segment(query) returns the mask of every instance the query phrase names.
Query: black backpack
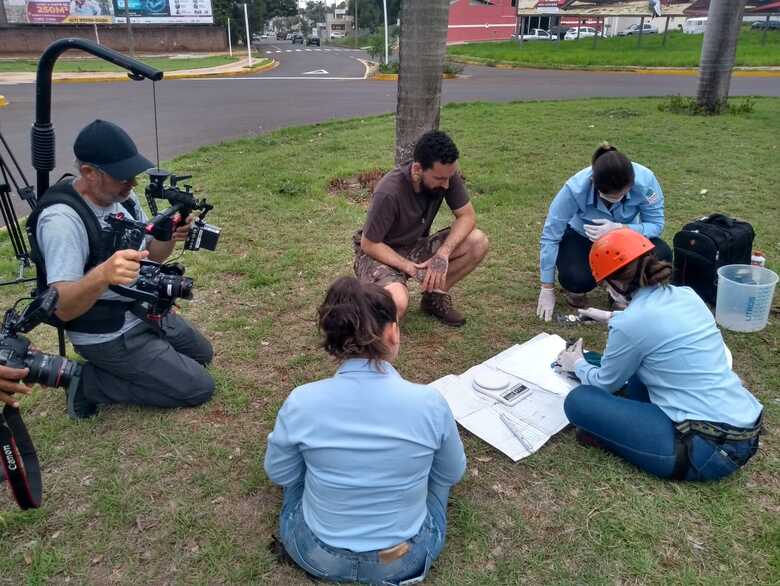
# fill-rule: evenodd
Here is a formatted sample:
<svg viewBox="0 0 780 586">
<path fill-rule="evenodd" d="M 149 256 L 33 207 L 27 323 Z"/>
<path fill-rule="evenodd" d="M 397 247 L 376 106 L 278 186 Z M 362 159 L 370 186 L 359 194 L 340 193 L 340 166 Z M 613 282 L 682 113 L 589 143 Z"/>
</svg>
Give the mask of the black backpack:
<svg viewBox="0 0 780 586">
<path fill-rule="evenodd" d="M 750 264 L 753 242 L 755 234 L 752 226 L 748 222 L 737 220 L 723 214 L 716 213 L 699 219 L 685 225 L 674 237 L 674 271 L 673 284 L 692 287 L 702 299 L 711 304 L 715 305 L 717 293 L 717 269 L 724 265 L 735 264 Z"/>
</svg>

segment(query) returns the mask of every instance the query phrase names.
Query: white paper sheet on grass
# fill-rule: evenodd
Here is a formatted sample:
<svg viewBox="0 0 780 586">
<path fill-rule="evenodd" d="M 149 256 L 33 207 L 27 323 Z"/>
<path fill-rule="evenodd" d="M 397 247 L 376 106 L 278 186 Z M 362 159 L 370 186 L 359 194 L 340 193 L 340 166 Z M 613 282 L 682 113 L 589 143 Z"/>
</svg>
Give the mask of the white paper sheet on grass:
<svg viewBox="0 0 780 586">
<path fill-rule="evenodd" d="M 551 392 L 565 396 L 578 383 L 569 378 L 554 371 L 551 365 L 566 346 L 565 340 L 557 335 L 548 335 L 542 338 L 538 336 L 525 344 L 513 347 L 495 363 L 496 368 L 523 381 Z"/>
<path fill-rule="evenodd" d="M 460 375 L 448 375 L 431 383 L 446 399 L 457 421 L 472 433 L 503 452 L 514 461 L 518 461 L 541 448 L 550 438 L 568 424 L 563 408 L 564 394 L 562 385 L 554 384 L 555 391 L 546 390 L 543 385 L 554 379 L 532 375 L 540 384 L 531 380 L 521 379 L 532 390 L 528 396 L 512 407 L 507 406 L 475 391 L 472 385 L 475 374 L 482 368 L 495 369 L 500 365 L 507 364 L 513 368 L 525 359 L 547 360 L 548 367 L 558 354 L 548 361 L 549 354 L 554 348 L 566 343 L 561 338 L 543 333 L 523 344 L 513 346 L 484 362 L 469 369 Z M 514 435 L 501 418 L 502 414 L 510 418 L 515 429 L 533 449 L 529 451 Z M 502 368 L 513 383 L 520 382 L 520 378 Z M 554 345 L 547 338 L 559 338 Z"/>
</svg>

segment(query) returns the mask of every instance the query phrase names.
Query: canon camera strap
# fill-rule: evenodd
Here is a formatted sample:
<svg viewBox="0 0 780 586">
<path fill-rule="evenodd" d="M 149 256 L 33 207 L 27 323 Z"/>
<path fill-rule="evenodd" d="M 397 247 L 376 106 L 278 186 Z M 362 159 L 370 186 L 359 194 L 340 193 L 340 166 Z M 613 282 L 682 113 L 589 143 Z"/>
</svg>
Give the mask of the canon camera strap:
<svg viewBox="0 0 780 586">
<path fill-rule="evenodd" d="M 0 448 L 3 474 L 18 505 L 23 510 L 40 507 L 42 499 L 42 484 L 38 458 L 29 434 L 23 422 L 19 409 L 6 405 L 0 415 Z"/>
</svg>

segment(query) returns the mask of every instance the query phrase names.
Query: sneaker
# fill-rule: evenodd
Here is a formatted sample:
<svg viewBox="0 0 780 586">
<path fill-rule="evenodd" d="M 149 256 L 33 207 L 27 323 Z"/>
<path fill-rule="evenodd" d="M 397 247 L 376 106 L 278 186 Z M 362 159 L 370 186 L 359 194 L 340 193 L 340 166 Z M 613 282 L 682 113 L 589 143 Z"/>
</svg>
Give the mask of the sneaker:
<svg viewBox="0 0 780 586">
<path fill-rule="evenodd" d="M 455 327 L 459 327 L 465 324 L 465 317 L 452 306 L 452 299 L 449 294 L 433 292 L 431 293 L 423 293 L 421 301 L 421 310 L 426 313 L 436 318 L 446 325 Z"/>
<path fill-rule="evenodd" d="M 564 290 L 563 292 L 566 301 L 568 305 L 574 308 L 579 308 L 583 309 L 588 307 L 587 293 L 575 293 Z"/>
<path fill-rule="evenodd" d="M 67 411 L 70 418 L 75 420 L 80 419 L 86 419 L 92 417 L 97 414 L 98 408 L 97 404 L 93 403 L 86 399 L 83 392 L 83 379 L 79 379 L 78 383 L 74 389 L 72 384 L 66 391 Z"/>
<path fill-rule="evenodd" d="M 581 445 L 588 447 L 592 447 L 600 449 L 604 449 L 604 448 L 600 441 L 594 436 L 590 434 L 581 428 L 576 428 L 575 433 L 575 438 L 577 442 Z"/>
</svg>

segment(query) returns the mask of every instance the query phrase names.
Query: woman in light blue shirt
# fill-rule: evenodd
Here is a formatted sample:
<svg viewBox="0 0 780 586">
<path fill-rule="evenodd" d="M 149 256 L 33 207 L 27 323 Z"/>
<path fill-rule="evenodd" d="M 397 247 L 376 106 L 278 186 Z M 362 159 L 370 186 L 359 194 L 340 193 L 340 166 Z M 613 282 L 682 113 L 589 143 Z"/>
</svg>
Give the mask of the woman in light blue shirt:
<svg viewBox="0 0 780 586">
<path fill-rule="evenodd" d="M 744 386 L 728 364 L 722 337 L 709 309 L 691 288 L 668 286 L 672 265 L 655 259 L 652 242 L 635 231 L 621 228 L 604 236 L 591 247 L 590 262 L 594 279 L 605 284 L 613 298 L 626 302 L 628 307 L 609 318 L 609 335 L 600 366 L 589 364 L 582 355 L 581 340 L 558 357 L 561 368 L 575 373 L 583 384 L 570 392 L 564 404 L 566 415 L 577 428 L 578 441 L 607 449 L 658 477 L 692 480 L 713 480 L 729 475 L 747 462 L 758 448 L 762 406 Z M 625 397 L 612 394 L 625 386 Z"/>
<path fill-rule="evenodd" d="M 555 304 L 554 283 L 557 269 L 559 282 L 569 305 L 579 308 L 587 307 L 587 293 L 596 287 L 588 265 L 588 255 L 593 241 L 618 228 L 627 227 L 650 239 L 656 245 L 656 256 L 661 260 L 672 261 L 672 253 L 668 245 L 659 238 L 664 228 L 664 194 L 653 172 L 638 163 L 633 163 L 614 147 L 605 143 L 597 149 L 593 156 L 591 165 L 570 178 L 552 201 L 542 232 L 540 246 L 540 273 L 541 287 L 537 308 L 538 317 L 547 321 L 552 320 Z"/>
<path fill-rule="evenodd" d="M 390 365 L 398 355 L 400 339 L 396 307 L 390 294 L 379 286 L 343 276 L 331 286 L 319 311 L 319 326 L 324 335 L 324 349 L 341 363 L 334 377 L 299 386 L 289 396 L 279 411 L 274 429 L 268 438 L 264 469 L 271 480 L 285 488 L 280 521 L 280 538 L 287 552 L 300 567 L 319 579 L 387 584 L 410 584 L 422 581 L 445 543 L 447 494 L 465 472 L 466 458 L 453 416 L 444 398 L 433 388 L 408 382 Z"/>
</svg>

